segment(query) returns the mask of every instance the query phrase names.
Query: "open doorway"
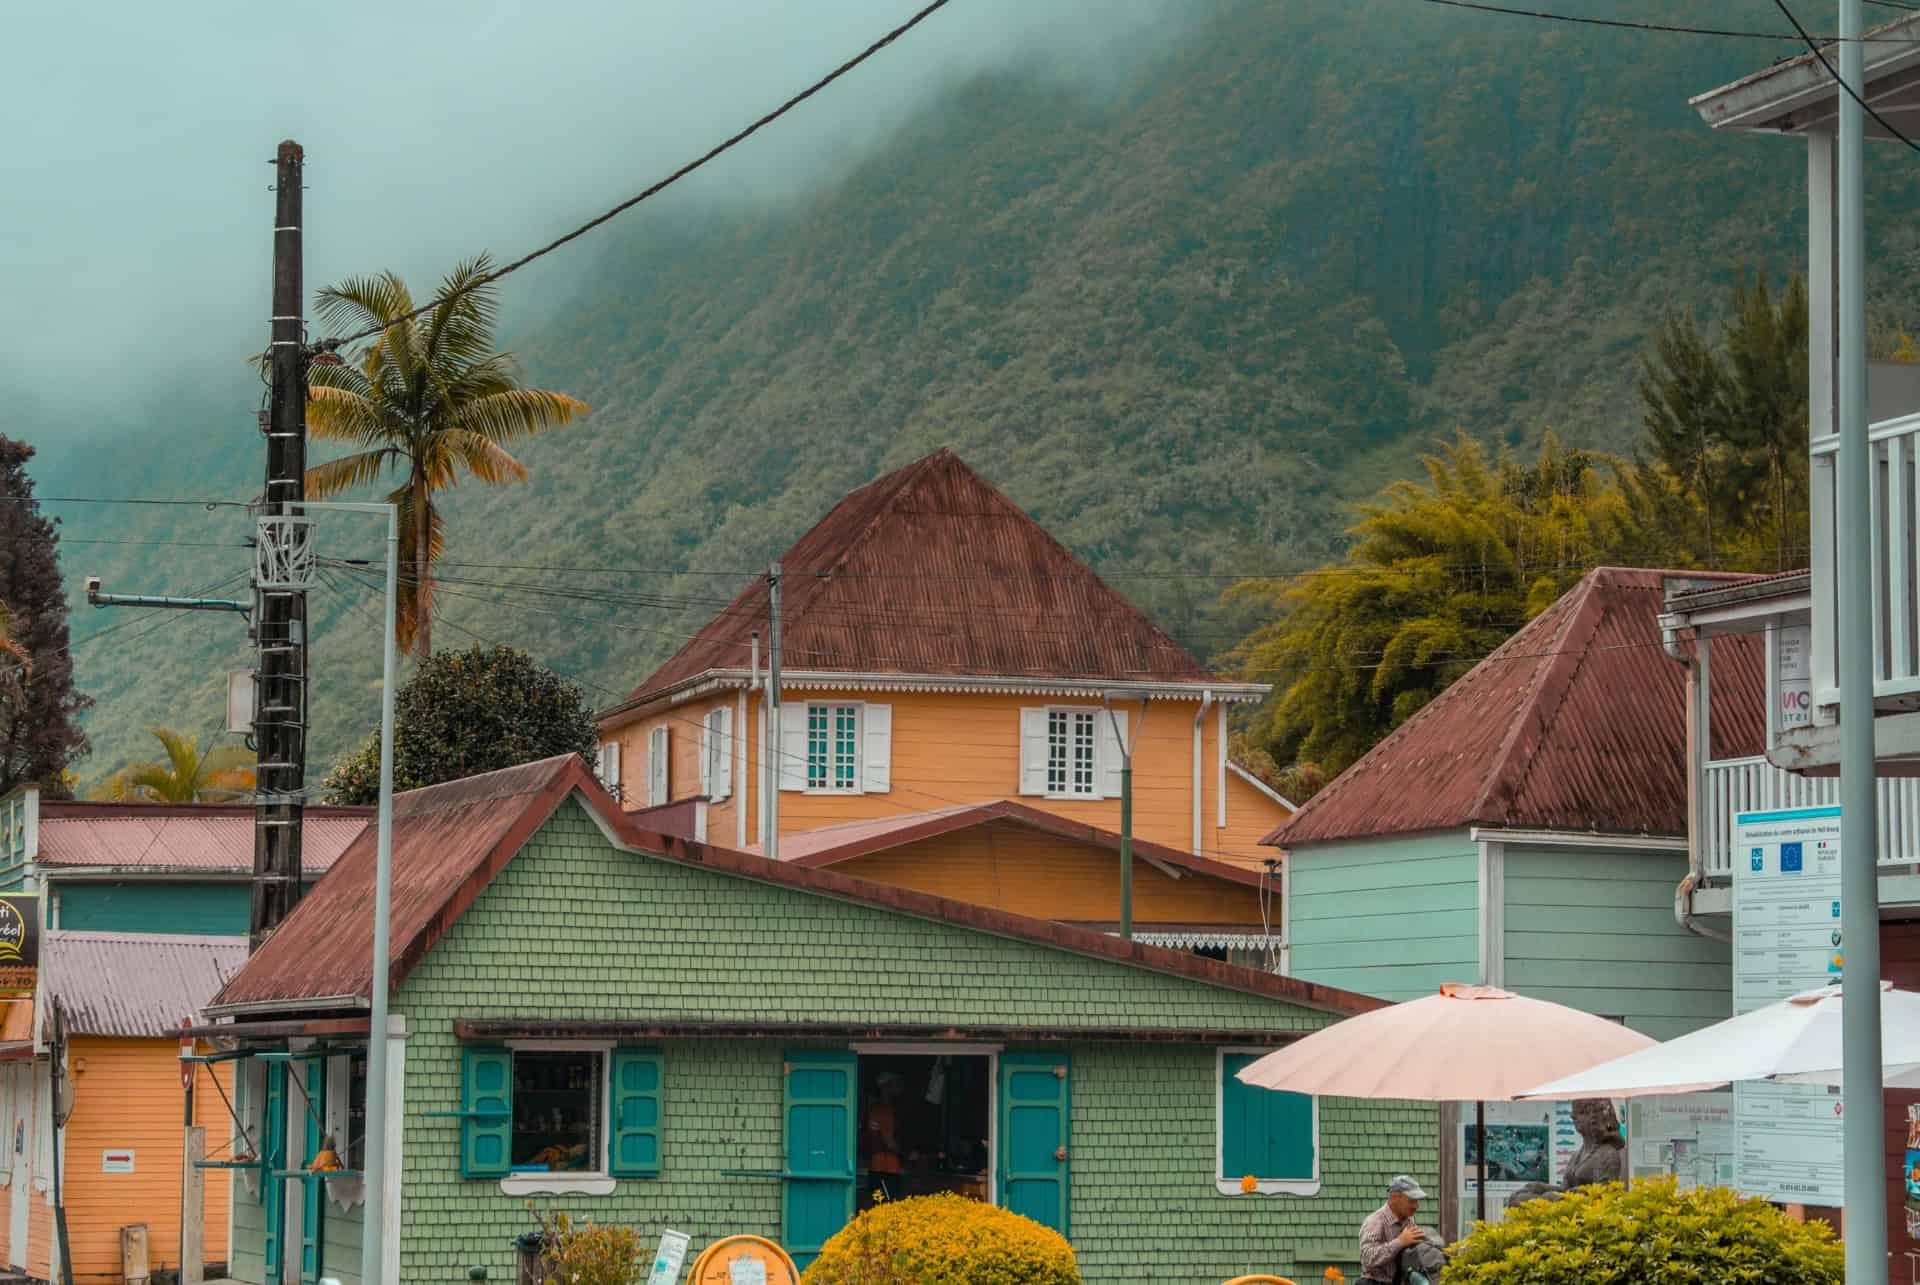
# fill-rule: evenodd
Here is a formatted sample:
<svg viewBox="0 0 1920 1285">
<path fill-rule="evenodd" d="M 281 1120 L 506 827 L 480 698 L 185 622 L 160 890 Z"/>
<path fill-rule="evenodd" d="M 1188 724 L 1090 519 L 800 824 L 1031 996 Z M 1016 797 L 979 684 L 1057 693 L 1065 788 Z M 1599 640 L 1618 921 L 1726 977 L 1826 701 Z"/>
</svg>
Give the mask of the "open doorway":
<svg viewBox="0 0 1920 1285">
<path fill-rule="evenodd" d="M 992 1082 L 991 1058 L 983 1054 L 861 1054 L 858 1059 L 859 1130 L 858 1155 L 860 1209 L 870 1206 L 878 1192 L 890 1200 L 951 1191 L 984 1201 L 990 1198 Z"/>
</svg>

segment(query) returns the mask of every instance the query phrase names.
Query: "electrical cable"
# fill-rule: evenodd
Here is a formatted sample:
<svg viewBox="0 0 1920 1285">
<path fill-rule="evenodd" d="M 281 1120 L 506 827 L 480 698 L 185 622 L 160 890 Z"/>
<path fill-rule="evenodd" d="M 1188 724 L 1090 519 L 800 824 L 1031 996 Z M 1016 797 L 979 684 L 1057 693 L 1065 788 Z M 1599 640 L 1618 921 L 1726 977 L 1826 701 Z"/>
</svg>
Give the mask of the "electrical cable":
<svg viewBox="0 0 1920 1285">
<path fill-rule="evenodd" d="M 1916 152 L 1920 152 L 1920 146 L 1893 125 L 1847 83 L 1834 67 L 1821 47 L 1821 43 L 1835 43 L 1831 41 L 1818 42 L 1808 34 L 1785 0 L 1774 0 L 1775 5 L 1794 27 L 1803 41 L 1835 84 L 1859 105 L 1870 117 L 1881 125 L 1894 138 Z"/>
<path fill-rule="evenodd" d="M 903 37 L 951 1 L 932 0 L 915 14 L 817 81 L 694 160 L 598 216 L 525 255 L 475 279 L 453 294 L 441 295 L 406 314 L 341 338 L 324 340 L 318 347 L 328 351 L 380 334 L 390 327 L 418 318 L 465 293 L 497 281 L 565 245 L 681 180 L 773 123 Z"/>
<path fill-rule="evenodd" d="M 1622 19 L 1609 19 L 1507 7 L 1474 0 L 1421 0 L 1426 3 L 1445 7 L 1574 24 L 1659 33 L 1693 35 L 1723 38 L 1793 42 L 1795 37 L 1786 33 L 1770 33 L 1745 30 L 1701 27 Z M 1885 37 L 1864 36 L 1859 39 L 1865 43 L 1913 43 L 1916 37 Z M 1837 38 L 1825 38 L 1827 43 L 1839 43 Z"/>
</svg>

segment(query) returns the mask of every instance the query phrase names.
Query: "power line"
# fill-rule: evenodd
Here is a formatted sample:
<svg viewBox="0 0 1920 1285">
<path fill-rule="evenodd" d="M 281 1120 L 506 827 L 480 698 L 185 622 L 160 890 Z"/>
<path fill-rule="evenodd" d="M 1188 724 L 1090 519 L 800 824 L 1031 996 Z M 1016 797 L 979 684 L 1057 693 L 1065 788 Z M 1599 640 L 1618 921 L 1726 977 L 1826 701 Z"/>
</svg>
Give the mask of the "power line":
<svg viewBox="0 0 1920 1285">
<path fill-rule="evenodd" d="M 440 296 L 404 315 L 338 339 L 324 341 L 320 346 L 327 351 L 377 335 L 392 326 L 418 318 L 461 295 L 499 280 L 538 259 L 562 247 L 696 171 L 799 106 L 908 33 L 947 4 L 950 0 L 935 0 L 819 80 L 692 161 L 657 182 L 600 215 L 514 261 L 475 279 L 456 293 Z"/>
<path fill-rule="evenodd" d="M 1796 38 L 1786 33 L 1772 33 L 1735 29 L 1713 28 L 1632 20 L 1599 18 L 1501 6 L 1473 0 L 1421 0 L 1426 3 L 1445 7 L 1574 24 L 1668 34 L 1680 34 L 1724 38 L 1792 42 Z M 1862 43 L 1914 43 L 1915 37 L 1865 36 L 1859 38 Z M 1839 43 L 1839 37 L 1826 37 L 1824 43 Z M 1889 5 L 1896 8 L 1908 8 L 1904 5 Z"/>
<path fill-rule="evenodd" d="M 1894 126 L 1849 85 L 1833 66 L 1818 42 L 1809 34 L 1784 0 L 1774 0 L 1775 5 L 1794 27 L 1803 41 L 1835 84 L 1851 98 L 1874 120 L 1887 130 L 1890 135 L 1916 152 L 1920 152 L 1920 146 Z"/>
</svg>

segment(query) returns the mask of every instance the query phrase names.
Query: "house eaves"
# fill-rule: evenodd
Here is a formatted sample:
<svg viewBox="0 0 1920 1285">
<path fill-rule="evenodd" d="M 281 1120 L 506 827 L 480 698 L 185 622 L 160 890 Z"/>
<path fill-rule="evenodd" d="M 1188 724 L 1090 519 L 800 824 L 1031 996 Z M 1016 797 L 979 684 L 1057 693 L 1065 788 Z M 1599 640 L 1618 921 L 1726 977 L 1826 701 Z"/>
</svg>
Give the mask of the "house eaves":
<svg viewBox="0 0 1920 1285">
<path fill-rule="evenodd" d="M 1778 133 L 1827 132 L 1836 116 L 1839 90 L 1825 65 L 1808 51 L 1688 100 L 1703 121 L 1715 129 Z M 1868 32 L 1865 55 L 1867 100 L 1884 113 L 1883 102 L 1907 103 L 1920 79 L 1920 13 L 1901 17 Z M 1884 138 L 1886 133 L 1869 120 L 1869 132 Z M 1829 62 L 1838 58 L 1833 45 L 1823 51 Z"/>
</svg>

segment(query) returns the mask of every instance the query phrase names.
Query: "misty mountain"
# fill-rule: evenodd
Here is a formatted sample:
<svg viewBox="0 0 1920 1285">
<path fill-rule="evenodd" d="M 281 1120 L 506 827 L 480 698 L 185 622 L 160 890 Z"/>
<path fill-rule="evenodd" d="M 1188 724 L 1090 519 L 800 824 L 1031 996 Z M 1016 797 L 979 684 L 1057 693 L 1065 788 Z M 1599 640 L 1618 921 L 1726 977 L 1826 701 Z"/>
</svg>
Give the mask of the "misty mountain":
<svg viewBox="0 0 1920 1285">
<path fill-rule="evenodd" d="M 1792 141 L 1713 136 L 1685 105 L 1688 97 L 1793 51 L 1792 46 L 1563 26 L 1391 0 L 1315 5 L 1268 0 L 1203 0 L 1103 51 L 1103 76 L 1063 76 L 1044 59 L 1013 60 L 944 94 L 805 197 L 776 201 L 667 200 L 636 212 L 591 243 L 561 296 L 527 300 L 508 337 L 532 382 L 586 398 L 592 416 L 523 450 L 532 484 L 453 495 L 438 645 L 514 641 L 607 700 L 639 679 L 843 492 L 920 453 L 950 445 L 1205 657 L 1228 648 L 1249 623 L 1218 595 L 1236 576 L 1307 567 L 1341 552 L 1348 504 L 1415 468 L 1418 451 L 1460 428 L 1492 443 L 1528 446 L 1550 427 L 1566 443 L 1623 451 L 1639 431 L 1632 386 L 1647 334 L 1669 306 L 1713 314 L 1742 270 L 1784 276 L 1804 254 L 1804 151 Z M 258 488 L 257 384 L 236 359 L 232 372 L 174 372 L 128 413 L 140 430 L 46 453 L 43 493 L 246 497 Z M 77 680 L 92 694 L 96 776 L 130 751 L 144 722 L 214 725 L 222 670 L 246 664 L 237 621 L 198 616 L 138 623 L 80 649 Z M 244 570 L 243 523 L 229 511 L 63 508 L 69 540 L 192 542 L 67 544 L 63 567 L 132 592 L 185 592 Z M 315 747 L 322 764 L 373 724 L 378 596 L 346 569 L 315 597 Z M 1874 284 L 1883 314 L 1902 317 L 1920 266 L 1913 167 L 1885 153 L 1875 158 Z M 1647 17 L 1772 29 L 1763 8 L 1707 2 L 1646 5 Z M 329 530 L 328 554 L 377 557 L 375 534 L 348 522 Z M 121 620 L 79 611 L 75 637 Z"/>
</svg>

